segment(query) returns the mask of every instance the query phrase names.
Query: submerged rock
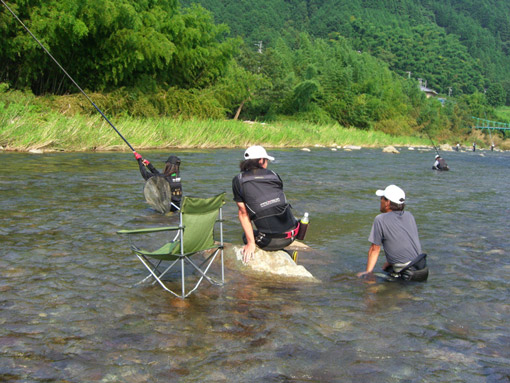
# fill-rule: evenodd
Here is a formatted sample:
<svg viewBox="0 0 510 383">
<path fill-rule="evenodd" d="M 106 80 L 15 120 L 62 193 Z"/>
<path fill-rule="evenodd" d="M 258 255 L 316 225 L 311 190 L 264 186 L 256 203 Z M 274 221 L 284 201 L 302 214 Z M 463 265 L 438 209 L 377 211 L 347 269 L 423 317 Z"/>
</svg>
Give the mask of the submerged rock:
<svg viewBox="0 0 510 383">
<path fill-rule="evenodd" d="M 383 149 L 384 154 L 385 153 L 393 153 L 397 154 L 401 153 L 394 147 L 392 146 L 388 146 Z"/>
<path fill-rule="evenodd" d="M 232 267 L 244 273 L 261 275 L 280 278 L 305 280 L 311 282 L 319 282 L 304 266 L 296 264 L 289 255 L 288 253 L 282 250 L 278 251 L 265 251 L 257 248 L 254 255 L 254 259 L 246 263 L 243 262 L 242 247 L 234 246 L 231 252 L 226 253 L 227 262 Z"/>
<path fill-rule="evenodd" d="M 351 145 L 346 145 L 342 148 L 346 149 L 355 150 L 361 150 L 361 146 Z"/>
</svg>

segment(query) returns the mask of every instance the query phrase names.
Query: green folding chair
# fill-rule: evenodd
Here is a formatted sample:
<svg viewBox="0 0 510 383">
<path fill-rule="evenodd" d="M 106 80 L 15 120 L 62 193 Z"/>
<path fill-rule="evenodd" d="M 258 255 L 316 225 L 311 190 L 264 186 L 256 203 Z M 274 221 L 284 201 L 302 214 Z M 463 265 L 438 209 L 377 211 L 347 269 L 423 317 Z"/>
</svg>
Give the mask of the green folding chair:
<svg viewBox="0 0 510 383">
<path fill-rule="evenodd" d="M 225 202 L 225 192 L 210 198 L 201 198 L 183 197 L 179 217 L 179 226 L 152 228 L 146 228 L 134 230 L 121 230 L 116 233 L 129 235 L 130 247 L 139 259 L 148 270 L 150 274 L 137 284 L 144 282 L 150 278 L 154 278 L 153 283 L 158 283 L 167 291 L 180 298 L 184 299 L 196 290 L 204 279 L 215 286 L 224 284 L 223 235 L 222 207 Z M 177 231 L 176 237 L 155 250 L 145 249 L 136 245 L 135 236 L 152 234 L 167 231 Z M 170 289 L 168 280 L 162 280 L 171 270 L 180 273 L 181 283 L 181 294 Z M 198 280 L 190 291 L 186 292 L 186 282 L 185 265 L 191 265 L 191 269 L 197 273 Z M 217 257 L 220 253 L 221 269 L 221 281 L 213 278 L 207 274 L 213 262 Z M 213 250 L 206 256 L 201 258 L 202 262 L 198 264 L 196 255 L 208 250 Z M 219 241 L 214 240 L 215 223 L 219 222 Z"/>
</svg>

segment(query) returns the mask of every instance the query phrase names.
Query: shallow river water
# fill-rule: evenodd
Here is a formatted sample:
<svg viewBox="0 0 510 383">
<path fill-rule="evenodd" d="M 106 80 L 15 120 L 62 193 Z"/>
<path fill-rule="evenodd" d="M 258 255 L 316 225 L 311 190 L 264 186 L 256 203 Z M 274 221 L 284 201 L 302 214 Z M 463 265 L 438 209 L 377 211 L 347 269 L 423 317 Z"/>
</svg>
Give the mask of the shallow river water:
<svg viewBox="0 0 510 383">
<path fill-rule="evenodd" d="M 308 211 L 311 219 L 306 242 L 314 251 L 300 253 L 299 261 L 322 282 L 310 284 L 244 276 L 227 268 L 224 287 L 202 286 L 184 302 L 151 284 L 134 286 L 146 273 L 117 231 L 133 220 L 159 221 L 158 215 L 146 205 L 142 195 L 143 182 L 131 153 L 18 154 L 0 153 L 2 168 L 0 180 L 0 382 L 478 382 L 510 382 L 510 284 L 509 229 L 510 153 L 484 152 L 444 153 L 452 171 L 440 173 L 430 170 L 435 152 L 402 149 L 400 154 L 387 154 L 378 149 L 351 151 L 312 149 L 311 153 L 294 149 L 270 151 L 277 159 L 270 167 L 280 174 L 297 217 Z M 424 251 L 429 254 L 430 277 L 427 283 L 404 285 L 385 282 L 370 284 L 357 279 L 355 273 L 365 269 L 369 230 L 380 205 L 374 191 L 394 182 L 407 192 L 407 208 L 416 218 Z M 185 194 L 204 197 L 227 191 L 225 241 L 240 245 L 241 231 L 231 190 L 231 179 L 237 172 L 243 150 L 179 151 Z M 169 153 L 143 152 L 160 169 Z"/>
</svg>

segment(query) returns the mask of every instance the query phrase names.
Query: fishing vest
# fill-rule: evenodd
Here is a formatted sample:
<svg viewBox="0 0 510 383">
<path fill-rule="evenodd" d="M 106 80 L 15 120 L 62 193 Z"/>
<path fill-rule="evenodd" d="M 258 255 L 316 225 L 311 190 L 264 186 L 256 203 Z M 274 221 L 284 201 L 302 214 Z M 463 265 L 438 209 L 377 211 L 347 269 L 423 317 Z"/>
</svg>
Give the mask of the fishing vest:
<svg viewBox="0 0 510 383">
<path fill-rule="evenodd" d="M 265 169 L 256 169 L 251 171 L 245 172 L 239 174 L 240 190 L 245 204 L 249 213 L 250 219 L 255 222 L 259 219 L 281 214 L 285 210 L 288 205 L 283 189 L 283 183 L 277 174 L 272 171 Z"/>
<path fill-rule="evenodd" d="M 171 175 L 173 176 L 165 177 L 165 178 L 169 183 L 170 184 L 171 192 L 171 200 L 179 206 L 180 206 L 180 202 L 182 197 L 182 185 L 180 176 L 173 174 Z"/>
<path fill-rule="evenodd" d="M 444 169 L 448 168 L 448 167 L 445 160 L 442 158 L 441 158 L 437 161 L 439 162 L 438 167 L 440 169 Z"/>
</svg>

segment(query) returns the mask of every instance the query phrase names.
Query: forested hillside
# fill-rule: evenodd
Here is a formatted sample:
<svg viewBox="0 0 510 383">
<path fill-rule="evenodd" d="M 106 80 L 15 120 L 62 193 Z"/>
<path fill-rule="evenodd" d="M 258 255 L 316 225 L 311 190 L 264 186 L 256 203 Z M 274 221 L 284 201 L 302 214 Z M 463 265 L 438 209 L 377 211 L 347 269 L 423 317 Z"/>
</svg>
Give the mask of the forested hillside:
<svg viewBox="0 0 510 383">
<path fill-rule="evenodd" d="M 347 2 L 336 0 L 287 1 L 283 0 L 202 0 L 199 5 L 183 0 L 110 0 L 9 0 L 8 4 L 82 87 L 87 90 L 108 114 L 148 117 L 167 116 L 179 118 L 239 118 L 263 121 L 278 120 L 295 120 L 381 131 L 394 135 L 430 133 L 443 138 L 468 134 L 472 116 L 491 117 L 492 107 L 505 103 L 510 69 L 508 20 L 510 5 L 501 1 L 492 2 L 421 0 L 354 0 Z M 14 98 L 17 91 L 31 92 L 44 98 L 49 105 L 66 113 L 94 113 L 74 86 L 5 8 L 0 5 L 0 109 Z M 440 93 L 446 100 L 428 99 L 418 86 L 418 78 Z"/>
<path fill-rule="evenodd" d="M 232 35 L 241 36 L 252 46 L 260 41 L 267 47 L 272 47 L 284 31 L 294 30 L 307 33 L 314 37 L 329 39 L 339 35 L 345 37 L 355 50 L 366 52 L 388 63 L 390 69 L 401 75 L 424 79 L 428 86 L 444 94 L 455 94 L 490 91 L 500 93 L 503 86 L 506 95 L 510 90 L 510 2 L 499 0 L 352 0 L 348 1 L 332 0 L 182 0 L 183 5 L 196 2 L 211 10 L 216 20 L 228 24 Z"/>
</svg>

